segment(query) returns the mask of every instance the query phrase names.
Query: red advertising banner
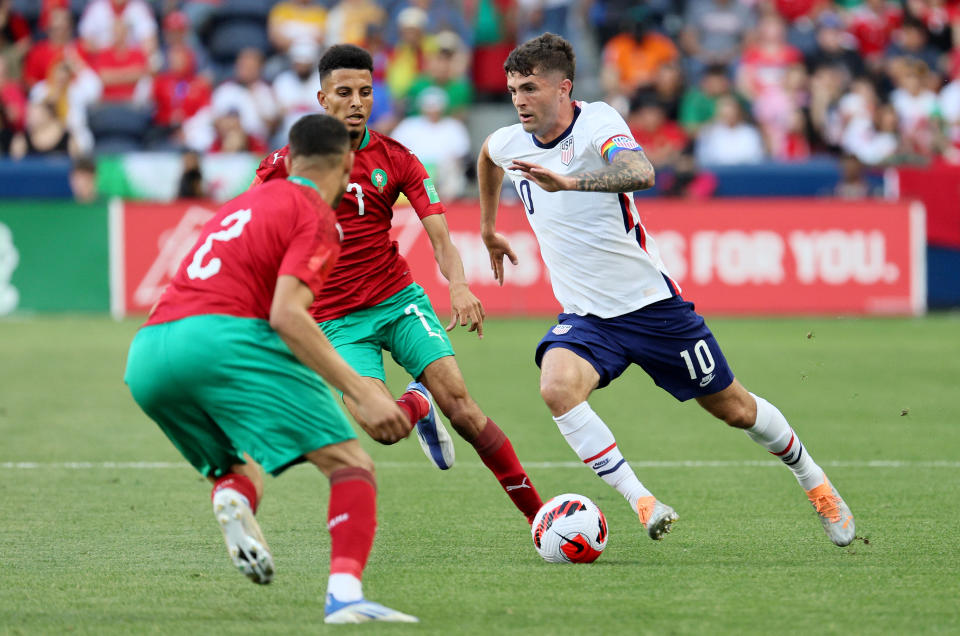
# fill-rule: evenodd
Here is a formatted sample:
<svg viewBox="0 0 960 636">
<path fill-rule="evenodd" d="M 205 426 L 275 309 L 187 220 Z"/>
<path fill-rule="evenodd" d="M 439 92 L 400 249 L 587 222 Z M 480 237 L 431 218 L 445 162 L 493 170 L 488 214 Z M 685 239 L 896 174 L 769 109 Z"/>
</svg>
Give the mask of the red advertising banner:
<svg viewBox="0 0 960 636">
<path fill-rule="evenodd" d="M 190 201 L 167 203 L 119 202 L 110 209 L 112 307 L 114 316 L 147 313 L 156 301 L 197 239 L 201 228 L 215 213 L 217 206 L 211 203 Z"/>
<path fill-rule="evenodd" d="M 716 314 L 922 314 L 925 310 L 926 289 L 924 211 L 918 204 L 823 200 L 745 199 L 696 202 L 645 199 L 638 205 L 645 226 L 657 242 L 672 278 L 681 285 L 684 297 L 695 302 L 699 311 Z M 496 227 L 508 237 L 520 262 L 517 267 L 507 264 L 504 287 L 496 285 L 479 232 L 479 208 L 475 203 L 451 204 L 446 218 L 454 241 L 461 253 L 468 281 L 489 313 L 549 314 L 558 312 L 535 238 L 520 205 L 501 206 Z M 430 244 L 414 214 L 399 210 L 395 235 L 417 281 L 424 287 L 441 314 L 449 310 L 449 292 L 434 260 Z"/>
<path fill-rule="evenodd" d="M 926 211 L 927 219 L 926 225 L 928 243 L 932 245 L 953 248 L 960 248 L 960 166 L 950 165 L 942 163 L 936 163 L 926 166 L 889 168 L 885 173 L 885 186 L 887 197 L 894 199 L 916 199 L 922 202 Z"/>
<path fill-rule="evenodd" d="M 701 202 L 643 199 L 639 205 L 644 224 L 656 240 L 673 279 L 681 285 L 684 297 L 695 302 L 699 311 L 716 314 L 922 314 L 925 310 L 925 218 L 921 204 L 813 200 L 717 200 Z M 115 315 L 142 314 L 150 309 L 197 238 L 200 228 L 215 212 L 214 206 L 196 202 L 178 202 L 169 204 L 119 203 L 111 207 L 111 236 L 112 302 Z M 521 205 L 502 205 L 498 215 L 497 229 L 508 237 L 520 263 L 506 266 L 506 280 L 502 288 L 495 282 L 479 232 L 479 208 L 475 201 L 448 205 L 447 221 L 453 241 L 459 247 L 469 285 L 490 314 L 554 314 L 559 311 L 536 240 Z M 441 316 L 450 312 L 448 285 L 437 267 L 428 237 L 411 208 L 395 209 L 393 234 L 415 277 L 426 290 Z"/>
</svg>

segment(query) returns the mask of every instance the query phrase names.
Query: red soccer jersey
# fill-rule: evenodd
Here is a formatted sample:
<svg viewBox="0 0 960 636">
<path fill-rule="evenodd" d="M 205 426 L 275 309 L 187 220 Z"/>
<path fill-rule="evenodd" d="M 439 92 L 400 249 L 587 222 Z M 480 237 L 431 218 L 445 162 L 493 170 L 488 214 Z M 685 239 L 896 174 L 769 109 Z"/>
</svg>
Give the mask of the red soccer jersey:
<svg viewBox="0 0 960 636">
<path fill-rule="evenodd" d="M 325 321 L 376 305 L 414 282 L 409 267 L 399 252 L 398 245 L 389 235 L 393 213 L 392 207 L 401 192 L 405 194 L 419 218 L 445 212 L 426 170 L 414 154 L 395 140 L 375 132 L 368 132 L 356 155 L 347 192 L 336 210 L 337 218 L 344 235 L 340 257 L 311 310 L 317 321 Z M 287 176 L 283 159 L 289 150 L 286 146 L 264 158 L 257 170 L 254 184 Z"/>
<path fill-rule="evenodd" d="M 323 201 L 315 189 L 285 180 L 278 180 L 250 190 L 224 205 L 212 219 L 205 224 L 197 242 L 187 255 L 148 319 L 147 325 L 168 322 L 195 315 L 219 314 L 268 320 L 277 279 L 281 275 L 293 275 L 309 286 L 316 296 L 338 257 L 340 236 L 332 209 Z"/>
<path fill-rule="evenodd" d="M 144 77 L 149 74 L 149 62 L 144 52 L 136 47 L 119 50 L 115 47 L 110 47 L 99 52 L 92 60 L 92 64 L 96 72 L 101 75 L 105 71 L 140 71 Z M 137 84 L 137 80 L 120 83 L 105 84 L 100 98 L 105 101 L 129 101 L 133 99 Z"/>
<path fill-rule="evenodd" d="M 848 30 L 857 40 L 860 53 L 865 57 L 874 57 L 882 54 L 891 40 L 892 35 L 902 22 L 902 12 L 899 6 L 887 3 L 880 13 L 876 13 L 867 7 L 861 6 L 851 12 L 848 24 Z"/>
</svg>

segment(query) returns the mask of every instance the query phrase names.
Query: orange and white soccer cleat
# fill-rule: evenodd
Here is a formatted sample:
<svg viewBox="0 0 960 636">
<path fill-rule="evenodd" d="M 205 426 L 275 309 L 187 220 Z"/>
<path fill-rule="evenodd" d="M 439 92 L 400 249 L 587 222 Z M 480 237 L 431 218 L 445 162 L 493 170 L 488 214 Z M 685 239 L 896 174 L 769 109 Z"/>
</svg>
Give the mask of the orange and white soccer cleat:
<svg viewBox="0 0 960 636">
<path fill-rule="evenodd" d="M 678 515 L 671 507 L 659 501 L 653 496 L 639 498 L 637 505 L 638 518 L 645 528 L 651 539 L 659 540 L 672 529 L 672 524 L 678 520 Z"/>
<path fill-rule="evenodd" d="M 806 492 L 807 496 L 817 513 L 827 535 L 835 545 L 843 547 L 848 545 L 855 539 L 855 525 L 854 518 L 849 508 L 824 474 L 824 483 Z"/>
</svg>

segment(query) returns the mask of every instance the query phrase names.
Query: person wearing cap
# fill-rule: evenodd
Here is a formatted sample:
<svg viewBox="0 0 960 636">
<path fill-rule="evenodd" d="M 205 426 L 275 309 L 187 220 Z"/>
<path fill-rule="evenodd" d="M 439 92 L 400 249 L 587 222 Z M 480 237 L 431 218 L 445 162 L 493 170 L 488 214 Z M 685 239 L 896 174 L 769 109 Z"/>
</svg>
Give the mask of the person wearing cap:
<svg viewBox="0 0 960 636">
<path fill-rule="evenodd" d="M 462 41 L 458 35 L 452 31 L 443 31 L 434 36 L 435 51 L 428 55 L 424 72 L 416 77 L 407 95 L 407 114 L 411 115 L 420 113 L 417 107 L 418 98 L 427 89 L 434 87 L 444 90 L 447 98 L 447 113 L 456 116 L 464 115 L 467 108 L 473 101 L 473 87 L 467 76 L 468 59 Z"/>
<path fill-rule="evenodd" d="M 165 16 L 162 23 L 162 68 L 170 71 L 171 61 L 171 50 L 176 49 L 187 49 L 192 59 L 193 70 L 201 74 L 207 74 L 210 69 L 210 61 L 205 49 L 200 43 L 192 27 L 191 21 L 185 12 L 179 11 L 173 11 Z"/>
<path fill-rule="evenodd" d="M 402 99 L 409 91 L 415 79 L 425 68 L 425 60 L 436 48 L 435 39 L 427 34 L 428 15 L 422 8 L 410 6 L 400 11 L 396 20 L 399 31 L 399 39 L 393 50 L 387 69 L 387 82 L 391 95 L 397 99 Z"/>
<path fill-rule="evenodd" d="M 316 65 L 320 57 L 320 48 L 313 39 L 300 39 L 293 42 L 287 50 L 287 55 L 291 63 L 291 68 L 279 74 L 273 82 L 273 90 L 280 110 L 281 122 L 277 135 L 285 140 L 289 130 L 298 119 L 304 115 L 320 111 L 315 95 L 322 89 Z"/>
</svg>

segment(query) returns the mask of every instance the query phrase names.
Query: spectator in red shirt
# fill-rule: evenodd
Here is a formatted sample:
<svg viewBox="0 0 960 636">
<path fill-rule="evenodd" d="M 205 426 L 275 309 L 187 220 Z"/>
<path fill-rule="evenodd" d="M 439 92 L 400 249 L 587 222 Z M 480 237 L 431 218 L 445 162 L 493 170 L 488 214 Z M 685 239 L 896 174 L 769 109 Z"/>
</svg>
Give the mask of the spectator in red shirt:
<svg viewBox="0 0 960 636">
<path fill-rule="evenodd" d="M 185 45 L 171 47 L 168 51 L 168 70 L 160 73 L 155 78 L 153 84 L 153 100 L 156 108 L 154 120 L 158 127 L 167 128 L 178 141 L 183 141 L 180 128 L 184 122 L 210 103 L 212 88 L 206 77 L 196 75 L 192 53 Z"/>
<path fill-rule="evenodd" d="M 770 14 L 761 19 L 755 33 L 756 41 L 744 50 L 737 79 L 740 92 L 752 100 L 771 90 L 782 90 L 785 75 L 791 66 L 803 62 L 801 51 L 786 43 L 786 32 L 783 20 L 777 14 Z"/>
<path fill-rule="evenodd" d="M 771 157 L 781 161 L 804 161 L 810 158 L 811 150 L 809 139 L 807 118 L 802 109 L 794 107 L 786 116 L 787 126 L 783 134 L 777 137 L 768 137 Z"/>
<path fill-rule="evenodd" d="M 850 14 L 848 22 L 848 30 L 856 39 L 859 51 L 869 64 L 878 62 L 891 41 L 893 32 L 899 27 L 903 16 L 899 3 L 891 3 L 884 0 L 866 0 L 863 4 L 855 8 Z"/>
<path fill-rule="evenodd" d="M 47 31 L 49 27 L 52 13 L 59 9 L 70 10 L 70 0 L 41 0 L 42 3 L 38 26 L 42 31 Z"/>
<path fill-rule="evenodd" d="M 24 61 L 23 78 L 28 89 L 48 77 L 51 68 L 63 59 L 65 49 L 69 48 L 80 52 L 80 48 L 74 38 L 72 19 L 69 9 L 53 9 L 49 14 L 47 33 L 47 38 L 36 43 L 31 46 Z"/>
<path fill-rule="evenodd" d="M 102 101 L 129 101 L 140 103 L 147 101 L 150 91 L 150 72 L 148 58 L 142 49 L 129 43 L 127 26 L 123 20 L 115 20 L 113 24 L 114 39 L 111 45 L 97 52 L 92 61 L 92 65 L 103 83 Z"/>
<path fill-rule="evenodd" d="M 643 148 L 646 155 L 657 169 L 668 168 L 674 165 L 688 143 L 688 138 L 681 126 L 667 118 L 666 109 L 658 100 L 647 97 L 636 102 L 628 117 L 627 122 L 636 142 Z"/>
</svg>

